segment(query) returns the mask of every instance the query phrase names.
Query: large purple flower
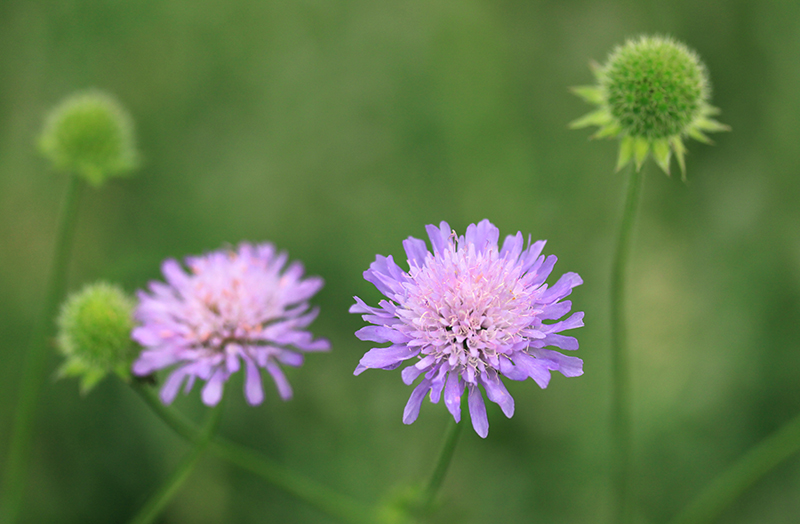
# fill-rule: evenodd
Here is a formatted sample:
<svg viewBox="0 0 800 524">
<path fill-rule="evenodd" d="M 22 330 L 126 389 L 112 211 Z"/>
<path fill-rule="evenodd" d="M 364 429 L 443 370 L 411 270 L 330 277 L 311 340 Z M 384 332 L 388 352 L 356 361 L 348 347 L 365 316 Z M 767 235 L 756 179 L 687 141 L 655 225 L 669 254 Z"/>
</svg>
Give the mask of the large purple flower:
<svg viewBox="0 0 800 524">
<path fill-rule="evenodd" d="M 424 375 L 412 393 L 404 410 L 403 423 L 410 424 L 416 420 L 424 397 L 429 391 L 431 401 L 437 404 L 443 393 L 445 405 L 458 423 L 461 415 L 461 398 L 466 387 L 470 415 L 474 429 L 482 438 L 488 435 L 488 419 L 479 385 L 483 387 L 489 399 L 499 405 L 509 419 L 514 413 L 514 401 L 500 379 L 501 375 L 512 380 L 533 379 L 542 389 L 548 385 L 551 370 L 556 370 L 569 377 L 582 375 L 582 360 L 546 348 L 578 349 L 578 340 L 558 332 L 583 326 L 583 312 L 576 312 L 564 320 L 558 321 L 571 311 L 571 302 L 563 299 L 583 280 L 575 273 L 566 273 L 550 288 L 545 282 L 557 260 L 555 256 L 539 256 L 546 241 L 538 241 L 525 248 L 522 233 L 507 237 L 498 249 L 499 229 L 487 220 L 468 226 L 465 236 L 457 237 L 446 222 L 426 227 L 433 249 L 431 254 L 423 240 L 410 237 L 402 243 L 408 257 L 409 271 L 403 271 L 391 258 L 378 255 L 363 276 L 390 300 L 381 300 L 378 308 L 370 307 L 356 296 L 350 313 L 363 313 L 363 319 L 373 324 L 356 331 L 357 338 L 392 345 L 372 349 L 363 356 L 355 371 L 356 376 L 368 368 L 395 369 L 405 360 L 414 359 L 414 364 L 402 370 L 402 379 L 408 385 Z"/>
<path fill-rule="evenodd" d="M 299 367 L 303 361 L 302 351 L 324 351 L 330 348 L 328 340 L 316 339 L 305 329 L 316 317 L 318 309 L 309 309 L 308 301 L 324 284 L 319 276 L 302 279 L 304 268 L 298 261 L 283 269 L 288 257 L 285 252 L 277 252 L 272 244 L 251 245 L 243 242 L 236 251 L 222 250 L 186 259 L 187 273 L 177 261 L 170 259 L 163 262 L 162 271 L 167 283 L 153 281 L 149 285 L 149 292 L 139 291 L 135 317 L 141 325 L 133 330 L 132 337 L 145 348 L 133 365 L 134 375 L 146 375 L 177 363 L 160 393 L 163 403 L 171 403 L 185 380 L 185 393 L 190 390 L 196 378 L 207 381 L 202 391 L 202 400 L 207 406 L 219 403 L 225 381 L 245 363 L 244 394 L 250 405 L 261 404 L 264 396 L 259 368 L 265 368 L 275 381 L 280 396 L 285 400 L 291 398 L 292 390 L 278 363 Z"/>
</svg>

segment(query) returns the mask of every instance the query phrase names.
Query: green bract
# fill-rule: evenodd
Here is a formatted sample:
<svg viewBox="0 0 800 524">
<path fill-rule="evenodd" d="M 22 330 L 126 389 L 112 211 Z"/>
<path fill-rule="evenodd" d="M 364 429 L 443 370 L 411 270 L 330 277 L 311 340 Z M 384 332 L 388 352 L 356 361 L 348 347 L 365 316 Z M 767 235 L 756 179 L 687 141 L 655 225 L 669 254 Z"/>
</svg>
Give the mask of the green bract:
<svg viewBox="0 0 800 524">
<path fill-rule="evenodd" d="M 708 103 L 710 92 L 706 69 L 695 53 L 682 44 L 669 38 L 643 36 L 616 48 L 610 55 L 606 64 L 593 68 L 599 85 L 573 88 L 573 92 L 588 102 L 600 106 L 597 110 L 571 123 L 572 129 L 596 125 L 599 129 L 592 138 L 621 138 L 617 170 L 634 160 L 638 171 L 651 151 L 658 165 L 668 174 L 671 156 L 674 152 L 685 180 L 684 138 L 691 137 L 706 143 L 712 143 L 704 133 L 730 129 L 712 119 L 719 111 Z"/>
<path fill-rule="evenodd" d="M 65 100 L 52 111 L 47 119 L 39 141 L 41 151 L 54 165 L 57 169 L 76 173 L 94 186 L 100 186 L 108 177 L 124 175 L 138 165 L 138 156 L 134 142 L 132 121 L 126 112 L 114 98 L 97 90 L 75 95 Z"/>
<path fill-rule="evenodd" d="M 135 356 L 135 345 L 130 336 L 134 323 L 133 316 L 134 302 L 119 287 L 102 282 L 87 286 L 79 292 L 71 296 L 63 305 L 57 321 L 58 328 L 57 347 L 67 359 L 60 371 L 61 376 L 81 376 L 81 390 L 86 393 L 109 372 L 114 371 L 125 379 L 129 378 L 131 364 Z"/>
</svg>

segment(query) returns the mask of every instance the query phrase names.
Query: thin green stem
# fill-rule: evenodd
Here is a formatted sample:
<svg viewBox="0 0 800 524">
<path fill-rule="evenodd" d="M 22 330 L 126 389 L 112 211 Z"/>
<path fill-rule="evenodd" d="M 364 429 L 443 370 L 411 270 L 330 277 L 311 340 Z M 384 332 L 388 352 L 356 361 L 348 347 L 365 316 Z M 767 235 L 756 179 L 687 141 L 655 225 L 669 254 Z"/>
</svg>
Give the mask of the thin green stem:
<svg viewBox="0 0 800 524">
<path fill-rule="evenodd" d="M 436 466 L 426 487 L 420 499 L 420 505 L 423 512 L 429 512 L 444 480 L 446 474 L 452 458 L 461 430 L 461 424 L 450 418 L 444 442 Z"/>
<path fill-rule="evenodd" d="M 748 451 L 741 459 L 723 473 L 695 498 L 693 502 L 673 520 L 671 524 L 700 524 L 714 522 L 727 507 L 764 475 L 800 450 L 800 414 L 788 423 Z"/>
<path fill-rule="evenodd" d="M 0 522 L 10 524 L 16 521 L 20 512 L 29 467 L 33 428 L 38 395 L 44 379 L 48 342 L 52 335 L 54 327 L 54 318 L 66 289 L 66 277 L 76 222 L 80 192 L 82 181 L 75 175 L 71 175 L 60 211 L 53 257 L 51 265 L 44 303 L 31 336 L 22 373 L 19 397 L 13 422 L 8 457 L 3 478 L 3 487 L 0 499 Z"/>
<path fill-rule="evenodd" d="M 182 459 L 172 473 L 161 486 L 148 500 L 136 516 L 131 520 L 129 524 L 148 524 L 155 520 L 185 481 L 208 445 L 219 424 L 221 416 L 223 403 L 221 400 L 218 405 L 209 413 L 207 422 L 194 439 L 192 448 Z"/>
<path fill-rule="evenodd" d="M 612 520 L 615 524 L 624 524 L 632 520 L 631 441 L 629 354 L 625 316 L 626 276 L 635 221 L 643 184 L 643 174 L 631 167 L 621 226 L 612 269 L 611 286 L 611 342 L 612 388 L 611 392 L 612 438 L 612 462 L 614 497 Z"/>
<path fill-rule="evenodd" d="M 315 507 L 324 513 L 342 522 L 356 524 L 373 524 L 378 520 L 374 509 L 299 474 L 279 464 L 262 454 L 218 436 L 210 441 L 209 448 L 215 454 L 244 469 L 261 477 L 275 487 L 282 490 L 292 496 Z M 157 415 L 180 436 L 191 441 L 197 438 L 198 431 L 194 424 L 162 404 L 156 393 L 151 388 L 135 384 L 134 389 Z"/>
</svg>

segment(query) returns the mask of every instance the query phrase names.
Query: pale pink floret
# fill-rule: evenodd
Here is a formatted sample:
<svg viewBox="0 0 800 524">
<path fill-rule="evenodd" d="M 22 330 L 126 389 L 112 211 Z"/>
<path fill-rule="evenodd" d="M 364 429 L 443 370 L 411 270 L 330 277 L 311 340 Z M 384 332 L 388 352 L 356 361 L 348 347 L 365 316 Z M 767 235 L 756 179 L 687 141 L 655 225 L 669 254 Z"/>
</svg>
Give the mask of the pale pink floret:
<svg viewBox="0 0 800 524">
<path fill-rule="evenodd" d="M 221 398 L 224 382 L 244 364 L 245 370 L 244 390 L 247 401 L 253 406 L 263 402 L 263 392 L 259 368 L 265 368 L 275 382 L 280 396 L 285 400 L 292 397 L 292 389 L 279 365 L 300 366 L 304 360 L 301 352 L 329 350 L 329 343 L 323 339 L 314 339 L 310 332 L 304 330 L 316 317 L 318 309 L 309 309 L 308 300 L 324 285 L 320 277 L 301 278 L 304 271 L 300 262 L 294 262 L 284 269 L 288 256 L 267 243 L 255 245 L 244 243 L 235 250 L 221 250 L 198 257 L 188 257 L 185 262 L 188 272 L 175 260 L 166 260 L 161 268 L 167 283 L 152 281 L 148 291 L 139 291 L 136 318 L 140 325 L 133 330 L 132 337 L 145 348 L 133 365 L 133 374 L 147 375 L 166 367 L 177 364 L 161 390 L 162 402 L 171 404 L 184 381 L 187 394 L 197 377 L 207 382 L 202 391 L 202 401 L 208 405 L 216 405 Z"/>
<path fill-rule="evenodd" d="M 420 376 L 424 376 L 413 391 L 404 411 L 403 421 L 408 424 L 416 420 L 424 397 L 429 393 L 432 402 L 437 403 L 441 397 L 456 421 L 460 421 L 462 395 L 468 389 L 468 406 L 474 429 L 482 438 L 488 435 L 488 420 L 479 386 L 483 386 L 487 396 L 510 418 L 514 411 L 514 401 L 500 379 L 524 380 L 530 377 L 542 388 L 548 385 L 551 371 L 555 370 L 570 378 L 583 374 L 581 359 L 564 355 L 547 347 L 569 350 L 579 349 L 577 339 L 558 332 L 583 326 L 583 312 L 577 312 L 563 320 L 547 324 L 543 321 L 559 320 L 571 311 L 571 302 L 563 299 L 583 280 L 575 273 L 566 273 L 550 288 L 546 283 L 557 257 L 540 255 L 546 241 L 525 245 L 521 232 L 507 237 L 499 249 L 499 230 L 487 220 L 468 226 L 465 236 L 457 237 L 446 222 L 426 227 L 433 249 L 430 253 L 424 241 L 411 237 L 403 242 L 408 259 L 409 271 L 402 270 L 391 257 L 378 256 L 363 275 L 390 300 L 381 301 L 378 308 L 370 307 L 357 297 L 349 312 L 363 314 L 363 319 L 372 324 L 355 333 L 360 339 L 392 345 L 372 349 L 366 353 L 355 370 L 356 376 L 368 368 L 395 369 L 408 359 L 415 360 L 401 372 L 403 381 L 410 385 Z"/>
</svg>

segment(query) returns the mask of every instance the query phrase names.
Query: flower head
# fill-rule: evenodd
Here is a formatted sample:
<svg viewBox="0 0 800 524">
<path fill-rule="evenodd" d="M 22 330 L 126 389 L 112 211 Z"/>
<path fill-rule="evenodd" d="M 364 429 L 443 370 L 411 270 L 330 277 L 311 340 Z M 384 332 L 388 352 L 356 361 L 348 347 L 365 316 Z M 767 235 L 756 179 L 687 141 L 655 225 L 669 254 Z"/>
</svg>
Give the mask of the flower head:
<svg viewBox="0 0 800 524">
<path fill-rule="evenodd" d="M 171 403 L 185 379 L 185 393 L 190 390 L 196 378 L 207 381 L 202 391 L 202 400 L 207 406 L 219 403 L 225 381 L 245 363 L 244 394 L 251 406 L 263 402 L 263 392 L 259 368 L 265 368 L 275 381 L 280 396 L 287 401 L 292 395 L 292 390 L 278 363 L 299 367 L 304 360 L 301 352 L 329 350 L 329 342 L 323 339 L 314 340 L 312 334 L 304 330 L 314 319 L 319 311 L 309 308 L 308 300 L 324 285 L 320 277 L 302 278 L 304 270 L 300 262 L 293 262 L 285 270 L 286 252 L 277 252 L 272 244 L 251 245 L 243 242 L 236 250 L 222 250 L 186 259 L 187 273 L 176 260 L 166 260 L 161 268 L 167 282 L 150 282 L 149 292 L 140 291 L 135 317 L 142 324 L 133 330 L 132 337 L 145 348 L 133 365 L 134 375 L 146 375 L 177 363 L 161 392 L 162 402 Z"/>
<path fill-rule="evenodd" d="M 112 370 L 126 380 L 130 375 L 129 369 L 135 355 L 135 345 L 129 336 L 134 324 L 133 317 L 134 301 L 116 286 L 101 282 L 87 286 L 67 299 L 63 305 L 57 321 L 58 326 L 57 347 L 67 359 L 58 373 L 62 376 L 78 376 L 81 380 L 81 390 L 85 394 Z"/>
<path fill-rule="evenodd" d="M 669 175 L 670 156 L 674 153 L 685 179 L 685 148 L 682 139 L 690 137 L 706 143 L 712 143 L 704 133 L 730 129 L 709 117 L 720 112 L 709 104 L 710 90 L 706 69 L 697 54 L 682 44 L 670 38 L 643 36 L 617 47 L 610 55 L 606 64 L 594 68 L 599 85 L 574 88 L 573 92 L 590 103 L 598 105 L 599 109 L 571 123 L 572 129 L 596 125 L 600 128 L 592 138 L 621 137 L 621 143 L 617 170 L 634 160 L 638 171 L 651 150 L 659 166 Z"/>
<path fill-rule="evenodd" d="M 502 248 L 498 248 L 499 230 L 487 220 L 468 226 L 465 236 L 457 237 L 446 222 L 426 227 L 433 249 L 429 251 L 424 241 L 411 237 L 403 242 L 408 259 L 409 272 L 402 270 L 391 257 L 378 256 L 363 276 L 390 300 L 382 300 L 377 308 L 371 307 L 357 297 L 349 312 L 363 314 L 363 319 L 373 324 L 355 332 L 359 339 L 392 345 L 372 349 L 363 356 L 355 371 L 356 376 L 368 368 L 395 369 L 408 359 L 414 362 L 402 371 L 402 379 L 409 386 L 422 375 L 405 408 L 403 420 L 408 425 L 416 420 L 424 397 L 429 391 L 431 401 L 437 403 L 443 394 L 445 404 L 456 421 L 460 422 L 462 394 L 467 390 L 469 411 L 474 429 L 482 438 L 488 435 L 488 421 L 479 385 L 483 387 L 489 399 L 499 405 L 509 419 L 514 413 L 514 401 L 499 377 L 522 381 L 530 377 L 543 389 L 548 385 L 551 370 L 556 370 L 569 377 L 582 375 L 582 360 L 546 348 L 578 349 L 578 340 L 559 332 L 583 326 L 583 312 L 577 312 L 560 321 L 571 309 L 571 302 L 563 299 L 583 280 L 575 273 L 566 273 L 550 288 L 545 282 L 557 260 L 555 256 L 539 256 L 546 241 L 538 241 L 525 247 L 522 232 L 506 237 Z"/>
<path fill-rule="evenodd" d="M 94 186 L 100 186 L 108 177 L 122 175 L 134 169 L 138 163 L 138 154 L 135 147 L 132 120 L 125 110 L 113 97 L 98 91 L 89 91 L 69 97 L 54 109 L 49 115 L 39 141 L 41 151 L 54 165 L 56 169 L 74 172 Z"/>
</svg>

